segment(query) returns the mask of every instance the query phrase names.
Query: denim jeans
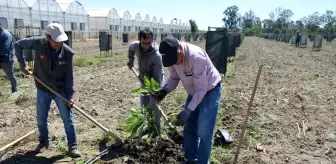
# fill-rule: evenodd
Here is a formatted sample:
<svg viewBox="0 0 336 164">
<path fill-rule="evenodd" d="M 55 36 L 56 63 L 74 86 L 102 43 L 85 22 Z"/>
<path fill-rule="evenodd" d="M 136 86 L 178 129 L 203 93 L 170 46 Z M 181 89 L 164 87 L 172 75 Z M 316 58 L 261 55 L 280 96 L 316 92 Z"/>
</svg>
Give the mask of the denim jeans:
<svg viewBox="0 0 336 164">
<path fill-rule="evenodd" d="M 188 161 L 193 161 L 197 159 L 197 164 L 205 164 L 209 163 L 209 158 L 211 153 L 212 145 L 212 140 L 214 129 L 216 124 L 216 120 L 221 96 L 221 88 L 222 90 L 221 83 L 214 88 L 206 93 L 206 94 L 201 102 L 197 107 L 190 115 L 184 127 L 184 133 L 183 131 L 184 139 L 184 149 L 185 155 Z M 192 95 L 188 95 L 185 105 L 186 106 L 189 104 L 192 98 Z"/>
<path fill-rule="evenodd" d="M 67 140 L 69 148 L 70 147 L 75 146 L 77 145 L 76 140 L 76 132 L 74 124 L 74 120 L 73 115 L 71 109 L 67 106 L 65 102 L 53 94 L 51 93 L 46 92 L 40 89 L 37 89 L 37 101 L 36 105 L 37 115 L 37 121 L 39 133 L 39 141 L 42 142 L 48 142 L 50 139 L 48 129 L 48 113 L 50 109 L 51 101 L 54 100 L 58 108 L 60 116 L 63 121 Z M 66 95 L 63 93 L 61 93 L 62 96 Z"/>
<path fill-rule="evenodd" d="M 14 61 L 10 61 L 5 63 L 0 63 L 0 69 L 4 69 L 3 70 L 9 79 L 11 84 L 11 92 L 16 92 L 17 90 L 17 82 L 16 77 L 14 73 Z"/>
</svg>

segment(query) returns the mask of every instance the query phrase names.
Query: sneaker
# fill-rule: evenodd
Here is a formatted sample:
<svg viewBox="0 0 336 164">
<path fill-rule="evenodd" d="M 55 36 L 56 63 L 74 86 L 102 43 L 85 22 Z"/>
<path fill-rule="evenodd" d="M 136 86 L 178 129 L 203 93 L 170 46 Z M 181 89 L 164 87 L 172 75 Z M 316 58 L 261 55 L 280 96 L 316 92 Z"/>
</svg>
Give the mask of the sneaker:
<svg viewBox="0 0 336 164">
<path fill-rule="evenodd" d="M 12 92 L 10 96 L 16 98 L 14 97 L 18 97 L 18 92 Z"/>
<path fill-rule="evenodd" d="M 43 152 L 42 151 L 42 149 L 46 149 L 54 147 L 51 142 L 40 142 L 38 146 L 35 148 L 34 152 L 39 153 Z"/>
<path fill-rule="evenodd" d="M 77 147 L 78 146 L 74 146 L 68 149 L 70 150 L 68 152 L 69 156 L 73 157 L 71 158 L 76 158 L 81 157 L 81 154 Z"/>
</svg>

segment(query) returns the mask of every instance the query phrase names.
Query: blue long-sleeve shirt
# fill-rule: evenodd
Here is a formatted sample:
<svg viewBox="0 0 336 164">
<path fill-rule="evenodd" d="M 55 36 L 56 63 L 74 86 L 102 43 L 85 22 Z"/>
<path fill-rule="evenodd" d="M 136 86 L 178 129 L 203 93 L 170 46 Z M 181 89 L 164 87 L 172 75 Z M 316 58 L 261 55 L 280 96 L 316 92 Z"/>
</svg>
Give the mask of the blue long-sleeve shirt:
<svg viewBox="0 0 336 164">
<path fill-rule="evenodd" d="M 44 77 L 38 77 L 45 80 L 44 82 L 48 85 L 53 86 L 53 80 L 48 77 L 50 76 L 46 73 L 53 70 L 54 74 L 60 73 L 56 71 L 62 71 L 64 70 L 54 68 L 57 66 L 63 65 L 65 61 L 67 63 L 65 74 L 63 75 L 64 83 L 64 91 L 68 99 L 72 98 L 74 93 L 74 89 L 73 68 L 72 62 L 73 56 L 72 58 L 73 53 L 71 48 L 64 44 L 62 48 L 58 51 L 57 51 L 52 48 L 51 48 L 49 44 L 42 44 L 45 45 L 48 53 L 44 54 L 36 54 L 35 58 L 35 62 L 37 60 L 44 63 L 45 64 L 49 64 L 50 62 L 50 70 L 48 71 L 42 70 L 46 68 L 42 68 L 41 64 L 35 64 L 34 73 Z M 28 38 L 24 38 L 15 42 L 14 44 L 15 54 L 20 64 L 21 69 L 27 66 L 26 61 L 24 57 L 23 50 L 26 49 L 32 50 L 34 46 L 35 45 L 40 43 L 43 38 L 39 37 L 32 37 Z M 64 54 L 66 48 L 67 52 L 71 53 L 69 57 L 65 59 L 63 59 L 64 61 L 60 61 L 60 60 Z M 45 60 L 48 59 L 49 57 L 49 60 Z"/>
<path fill-rule="evenodd" d="M 5 62 L 13 61 L 13 53 L 12 40 L 12 36 L 8 31 L 3 28 L 1 29 L 0 30 L 0 62 L 6 63 Z"/>
</svg>

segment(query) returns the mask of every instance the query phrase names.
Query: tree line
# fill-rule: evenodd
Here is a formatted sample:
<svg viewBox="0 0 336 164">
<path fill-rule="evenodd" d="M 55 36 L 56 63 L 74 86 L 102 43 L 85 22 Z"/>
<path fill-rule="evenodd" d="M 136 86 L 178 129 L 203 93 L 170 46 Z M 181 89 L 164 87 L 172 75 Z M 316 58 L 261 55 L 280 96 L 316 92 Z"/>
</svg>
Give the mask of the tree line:
<svg viewBox="0 0 336 164">
<path fill-rule="evenodd" d="M 256 14 L 252 9 L 246 12 L 242 16 L 239 12 L 239 7 L 235 5 L 229 7 L 223 12 L 224 16 L 222 20 L 224 23 L 224 27 L 233 30 L 242 30 L 247 35 L 257 35 L 263 33 L 293 33 L 298 32 L 306 34 L 328 33 L 335 34 L 336 30 L 336 11 L 335 13 L 331 10 L 326 10 L 326 12 L 321 14 L 317 12 L 305 16 L 298 20 L 291 20 L 294 14 L 292 10 L 278 7 L 269 13 L 269 18 L 262 20 Z"/>
</svg>

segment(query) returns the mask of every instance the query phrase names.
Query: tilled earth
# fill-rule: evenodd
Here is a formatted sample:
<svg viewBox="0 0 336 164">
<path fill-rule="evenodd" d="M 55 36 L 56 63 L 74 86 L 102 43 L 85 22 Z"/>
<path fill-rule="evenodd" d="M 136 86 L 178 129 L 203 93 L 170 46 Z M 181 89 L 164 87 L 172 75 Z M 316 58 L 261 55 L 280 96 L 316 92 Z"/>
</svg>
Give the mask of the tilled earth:
<svg viewBox="0 0 336 164">
<path fill-rule="evenodd" d="M 263 63 L 263 70 L 251 112 L 246 138 L 239 157 L 240 163 L 327 163 L 336 163 L 336 130 L 335 126 L 336 60 L 336 47 L 335 43 L 324 44 L 320 52 L 310 51 L 311 44 L 306 48 L 296 48 L 286 44 L 253 37 L 246 37 L 243 43 L 238 49 L 235 62 L 230 65 L 230 69 L 224 81 L 224 91 L 218 125 L 225 127 L 233 136 L 234 142 L 230 150 L 219 153 L 214 152 L 213 156 L 220 163 L 232 163 L 234 151 L 238 143 L 239 136 L 259 65 Z M 114 54 L 110 57 L 102 59 L 101 63 L 95 66 L 81 67 L 75 67 L 75 103 L 107 128 L 125 138 L 125 134 L 121 127 L 121 123 L 127 118 L 129 108 L 138 106 L 138 96 L 132 94 L 132 90 L 139 85 L 135 76 L 126 66 L 127 56 L 125 52 L 127 45 L 119 45 L 122 53 Z M 19 83 L 21 96 L 13 99 L 0 99 L 0 146 L 5 145 L 36 128 L 35 99 L 36 92 L 32 78 L 20 78 Z M 57 162 L 72 163 L 80 161 L 65 157 L 61 151 L 64 147 L 64 127 L 54 103 L 49 114 L 50 134 L 54 143 L 58 145 L 58 149 L 53 149 L 37 155 L 28 152 L 34 149 L 37 144 L 37 137 L 36 133 L 5 152 L 1 159 L 3 163 L 53 163 Z M 180 161 L 183 157 L 182 145 L 165 141 L 155 145 L 146 143 L 135 144 L 130 140 L 127 148 L 128 152 L 124 156 L 113 159 L 102 159 L 99 163 L 159 163 L 172 163 Z M 75 115 L 78 141 L 84 157 L 79 160 L 85 161 L 103 149 L 99 144 L 104 137 L 104 132 L 98 127 L 75 111 Z M 163 102 L 162 106 L 167 112 L 178 109 L 184 100 L 184 91 L 180 87 Z M 77 54 L 90 56 L 99 54 L 97 39 L 73 44 Z M 264 153 L 255 150 L 255 143 L 260 143 L 268 151 Z M 1 77 L 1 82 L 6 84 L 3 90 L 9 90 L 9 81 Z M 197 44 L 204 48 L 204 41 Z M 166 69 L 165 73 L 166 79 L 169 73 Z M 171 158 L 174 153 L 177 157 Z"/>
</svg>

